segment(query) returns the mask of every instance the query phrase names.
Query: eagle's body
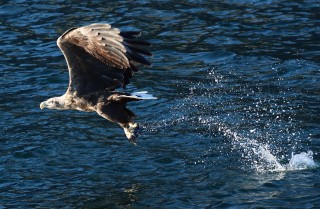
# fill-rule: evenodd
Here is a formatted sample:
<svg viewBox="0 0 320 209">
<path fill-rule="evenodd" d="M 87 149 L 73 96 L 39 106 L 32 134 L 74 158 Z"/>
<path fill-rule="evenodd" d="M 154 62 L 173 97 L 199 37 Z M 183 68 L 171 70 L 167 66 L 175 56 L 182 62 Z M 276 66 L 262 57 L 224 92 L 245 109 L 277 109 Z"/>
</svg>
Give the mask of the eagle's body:
<svg viewBox="0 0 320 209">
<path fill-rule="evenodd" d="M 134 114 L 126 108 L 126 102 L 135 101 L 146 99 L 156 99 L 144 92 L 132 94 L 114 91 L 115 89 L 121 87 L 125 88 L 134 72 L 138 70 L 134 63 L 150 65 L 150 62 L 140 55 L 153 55 L 144 49 L 149 43 L 144 41 L 134 40 L 139 33 L 134 31 L 122 32 L 119 29 L 113 28 L 108 24 L 92 24 L 84 27 L 70 29 L 58 38 L 57 43 L 59 47 L 64 55 L 68 65 L 69 73 L 69 85 L 65 94 L 59 97 L 54 97 L 45 101 L 40 104 L 40 108 L 58 109 L 63 110 L 95 111 L 101 116 L 110 121 L 118 123 L 124 130 L 126 135 L 131 142 L 135 142 L 138 132 L 138 124 L 133 122 Z"/>
</svg>

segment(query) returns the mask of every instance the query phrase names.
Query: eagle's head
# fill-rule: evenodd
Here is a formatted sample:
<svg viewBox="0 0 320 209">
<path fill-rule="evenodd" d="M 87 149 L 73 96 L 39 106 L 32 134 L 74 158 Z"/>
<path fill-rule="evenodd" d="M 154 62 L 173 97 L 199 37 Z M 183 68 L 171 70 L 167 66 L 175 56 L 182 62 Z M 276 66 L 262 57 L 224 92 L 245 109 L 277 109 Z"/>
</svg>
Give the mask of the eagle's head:
<svg viewBox="0 0 320 209">
<path fill-rule="evenodd" d="M 55 97 L 51 98 L 47 100 L 40 103 L 40 109 L 48 108 L 49 109 L 65 109 L 64 102 L 60 100 L 62 99 L 59 97 Z"/>
</svg>

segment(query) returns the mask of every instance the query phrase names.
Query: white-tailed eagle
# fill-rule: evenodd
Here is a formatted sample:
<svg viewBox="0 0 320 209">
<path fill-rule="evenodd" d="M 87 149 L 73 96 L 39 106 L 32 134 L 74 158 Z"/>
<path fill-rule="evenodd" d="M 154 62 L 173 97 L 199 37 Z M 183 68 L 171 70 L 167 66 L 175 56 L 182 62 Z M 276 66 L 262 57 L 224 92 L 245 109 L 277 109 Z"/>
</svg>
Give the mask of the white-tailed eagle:
<svg viewBox="0 0 320 209">
<path fill-rule="evenodd" d="M 135 143 L 138 136 L 139 125 L 133 121 L 135 114 L 126 108 L 126 102 L 137 101 L 147 99 L 156 99 L 152 95 L 148 95 L 147 92 L 138 92 L 132 94 L 116 91 L 117 88 L 124 88 L 129 84 L 129 80 L 138 69 L 135 65 L 138 63 L 150 66 L 150 62 L 141 55 L 151 56 L 152 54 L 145 48 L 151 45 L 145 41 L 135 39 L 141 32 L 133 31 L 125 31 L 123 32 L 116 28 L 111 27 L 111 25 L 102 23 L 97 23 L 77 28 L 71 28 L 58 38 L 57 44 L 63 53 L 67 63 L 69 71 L 69 85 L 65 94 L 59 97 L 53 97 L 39 104 L 41 109 L 45 108 L 63 110 L 67 110 L 94 111 L 107 120 L 118 123 L 123 129 L 130 142 Z"/>
</svg>

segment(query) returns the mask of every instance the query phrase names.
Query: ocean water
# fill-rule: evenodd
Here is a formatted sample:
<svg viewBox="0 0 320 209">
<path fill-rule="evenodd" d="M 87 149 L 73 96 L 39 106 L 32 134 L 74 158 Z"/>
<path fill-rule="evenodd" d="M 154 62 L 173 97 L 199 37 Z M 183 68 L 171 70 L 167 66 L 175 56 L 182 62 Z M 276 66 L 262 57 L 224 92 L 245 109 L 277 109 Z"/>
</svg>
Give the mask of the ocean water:
<svg viewBox="0 0 320 209">
<path fill-rule="evenodd" d="M 224 208 L 320 208 L 320 30 L 319 1 L 311 0 L 292 1 L 272 0 L 173 1 L 129 0 L 117 1 L 5 0 L 0 2 L 0 87 L 0 208 Z M 129 144 L 121 128 L 95 114 L 72 111 L 40 110 L 39 103 L 51 97 L 62 95 L 67 88 L 68 78 L 66 63 L 56 44 L 56 39 L 66 30 L 72 27 L 85 25 L 95 22 L 107 22 L 123 30 L 130 29 L 143 31 L 141 38 L 151 42 L 154 55 L 151 59 L 152 67 L 141 67 L 126 91 L 130 92 L 147 91 L 159 99 L 133 103 L 128 105 L 136 114 L 144 131 L 136 146 Z"/>
</svg>

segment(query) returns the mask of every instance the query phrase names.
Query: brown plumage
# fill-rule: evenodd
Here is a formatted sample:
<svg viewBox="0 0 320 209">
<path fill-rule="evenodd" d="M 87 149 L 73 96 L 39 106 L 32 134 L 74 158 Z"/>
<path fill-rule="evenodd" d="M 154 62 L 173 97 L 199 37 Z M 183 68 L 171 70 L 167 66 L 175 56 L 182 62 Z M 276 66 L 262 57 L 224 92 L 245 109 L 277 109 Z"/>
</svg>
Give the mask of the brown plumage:
<svg viewBox="0 0 320 209">
<path fill-rule="evenodd" d="M 57 44 L 63 53 L 68 65 L 69 73 L 69 85 L 65 94 L 59 97 L 54 97 L 45 101 L 40 104 L 40 108 L 58 109 L 63 110 L 71 109 L 83 111 L 95 111 L 101 116 L 110 121 L 118 123 L 124 130 L 127 137 L 134 144 L 138 136 L 139 125 L 133 121 L 135 114 L 126 108 L 126 103 L 132 101 L 137 101 L 147 99 L 156 99 L 146 92 L 139 92 L 131 94 L 114 91 L 119 87 L 125 88 L 133 74 L 139 69 L 135 66 L 138 63 L 150 66 L 150 62 L 141 55 L 151 56 L 152 55 L 146 48 L 151 45 L 147 41 L 135 40 L 140 33 L 135 31 L 122 32 L 108 24 L 98 23 L 86 26 L 77 28 L 71 28 L 58 38 Z"/>
</svg>

